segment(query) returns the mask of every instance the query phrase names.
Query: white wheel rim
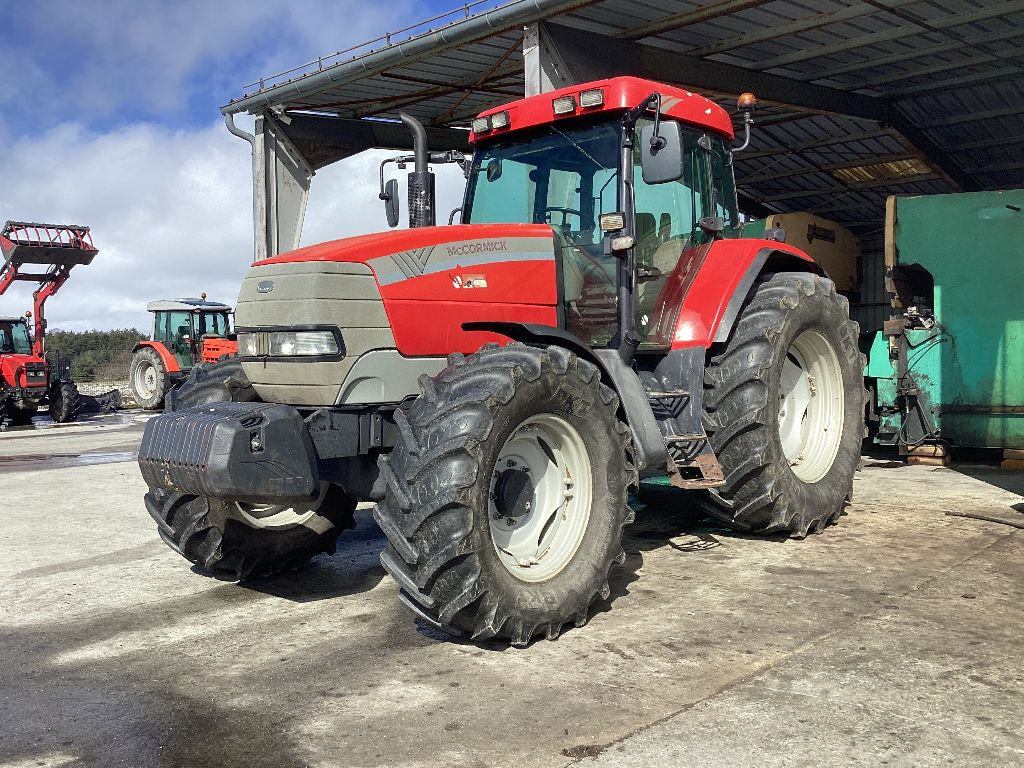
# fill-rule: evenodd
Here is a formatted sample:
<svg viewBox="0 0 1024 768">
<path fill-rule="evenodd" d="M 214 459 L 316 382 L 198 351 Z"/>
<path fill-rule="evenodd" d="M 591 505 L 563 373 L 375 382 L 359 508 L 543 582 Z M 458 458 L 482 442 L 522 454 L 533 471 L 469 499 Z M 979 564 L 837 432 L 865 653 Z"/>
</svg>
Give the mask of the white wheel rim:
<svg viewBox="0 0 1024 768">
<path fill-rule="evenodd" d="M 493 546 L 504 567 L 517 578 L 526 582 L 541 582 L 556 576 L 572 561 L 583 539 L 590 519 L 593 486 L 589 453 L 579 432 L 567 420 L 552 414 L 540 414 L 527 419 L 518 426 L 503 444 L 491 473 L 489 484 L 488 517 Z M 508 487 L 520 487 L 526 489 L 518 494 L 509 494 Z M 521 502 L 515 506 L 509 503 L 512 495 Z"/>
<path fill-rule="evenodd" d="M 844 422 L 844 389 L 841 366 L 832 345 L 818 331 L 808 330 L 801 333 L 793 342 L 784 361 L 780 379 L 779 400 L 779 434 L 782 450 L 794 474 L 805 483 L 815 483 L 826 475 L 834 463 L 841 440 Z"/>
<path fill-rule="evenodd" d="M 306 504 L 288 506 L 268 504 L 249 504 L 242 502 L 235 502 L 235 507 L 242 520 L 252 527 L 260 529 L 277 530 L 292 528 L 304 524 L 316 514 L 323 502 L 328 487 L 328 483 L 323 483 L 318 498 Z"/>
<path fill-rule="evenodd" d="M 135 373 L 135 380 L 136 388 L 140 394 L 147 398 L 153 395 L 156 390 L 157 373 L 155 367 L 149 362 L 144 360 L 139 363 Z"/>
</svg>

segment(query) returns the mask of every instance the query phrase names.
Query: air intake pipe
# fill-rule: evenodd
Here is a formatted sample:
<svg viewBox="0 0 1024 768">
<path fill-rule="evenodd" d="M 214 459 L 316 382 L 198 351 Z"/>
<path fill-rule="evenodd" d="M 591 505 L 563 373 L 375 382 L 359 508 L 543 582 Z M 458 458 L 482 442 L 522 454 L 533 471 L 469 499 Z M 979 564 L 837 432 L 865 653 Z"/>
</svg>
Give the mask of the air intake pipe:
<svg viewBox="0 0 1024 768">
<path fill-rule="evenodd" d="M 436 225 L 435 201 L 435 178 L 433 173 L 429 171 L 428 163 L 429 159 L 426 131 L 420 122 L 404 112 L 399 112 L 398 115 L 404 125 L 409 129 L 413 136 L 414 162 L 414 171 L 408 174 L 409 228 L 432 226 Z"/>
</svg>

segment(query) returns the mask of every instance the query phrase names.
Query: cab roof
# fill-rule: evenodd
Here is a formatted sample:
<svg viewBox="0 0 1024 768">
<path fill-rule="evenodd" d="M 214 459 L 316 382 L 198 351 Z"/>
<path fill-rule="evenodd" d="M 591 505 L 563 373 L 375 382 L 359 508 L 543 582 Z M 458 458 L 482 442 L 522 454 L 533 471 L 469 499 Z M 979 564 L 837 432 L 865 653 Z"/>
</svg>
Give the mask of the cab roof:
<svg viewBox="0 0 1024 768">
<path fill-rule="evenodd" d="M 148 312 L 163 311 L 213 312 L 232 311 L 231 306 L 198 298 L 178 298 L 153 301 L 147 304 Z"/>
<path fill-rule="evenodd" d="M 641 78 L 623 76 L 576 85 L 532 96 L 481 112 L 479 118 L 488 117 L 507 111 L 509 115 L 508 127 L 494 129 L 484 133 L 471 132 L 470 143 L 490 140 L 512 132 L 540 125 L 554 124 L 575 117 L 628 110 L 636 106 L 652 93 L 657 92 L 662 95 L 661 114 L 686 123 L 711 130 L 730 139 L 735 135 L 730 115 L 721 107 L 704 96 L 685 89 Z M 575 96 L 575 110 L 561 115 L 554 115 L 553 102 L 562 96 Z M 580 93 L 601 90 L 603 97 L 601 105 L 580 107 Z"/>
</svg>

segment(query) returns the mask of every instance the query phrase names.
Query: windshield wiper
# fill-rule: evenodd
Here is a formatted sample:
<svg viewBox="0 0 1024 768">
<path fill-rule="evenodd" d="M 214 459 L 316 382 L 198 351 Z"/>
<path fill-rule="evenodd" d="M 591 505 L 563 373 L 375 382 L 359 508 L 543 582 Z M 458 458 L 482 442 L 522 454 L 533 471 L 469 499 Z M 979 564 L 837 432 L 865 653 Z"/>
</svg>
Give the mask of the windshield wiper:
<svg viewBox="0 0 1024 768">
<path fill-rule="evenodd" d="M 581 147 L 577 142 L 561 131 L 553 126 L 549 126 L 551 130 L 563 137 L 568 141 L 582 154 L 590 160 L 597 166 L 603 170 L 610 170 L 599 162 Z"/>
</svg>

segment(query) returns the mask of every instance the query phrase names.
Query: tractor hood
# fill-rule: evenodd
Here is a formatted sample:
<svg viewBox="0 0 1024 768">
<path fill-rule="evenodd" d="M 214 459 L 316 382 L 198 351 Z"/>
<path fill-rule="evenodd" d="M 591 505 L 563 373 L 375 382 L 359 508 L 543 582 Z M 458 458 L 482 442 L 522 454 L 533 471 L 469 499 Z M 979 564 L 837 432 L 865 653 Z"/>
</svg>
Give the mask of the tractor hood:
<svg viewBox="0 0 1024 768">
<path fill-rule="evenodd" d="M 550 226 L 541 224 L 481 224 L 440 226 L 382 232 L 331 241 L 302 248 L 258 262 L 253 266 L 311 261 L 328 261 L 368 264 L 382 285 L 454 268 L 500 262 L 531 260 L 550 260 L 554 258 L 553 231 Z"/>
<path fill-rule="evenodd" d="M 398 401 L 418 391 L 415 383 L 419 373 L 440 371 L 449 352 L 475 352 L 483 343 L 504 340 L 495 333 L 464 329 L 465 322 L 522 322 L 558 326 L 559 304 L 554 230 L 548 225 L 492 224 L 430 227 L 353 237 L 307 247 L 254 263 L 242 285 L 236 308 L 236 329 L 241 333 L 271 333 L 289 329 L 336 329 L 341 344 L 338 355 L 303 359 L 268 356 L 240 356 L 246 372 L 262 400 L 300 405 L 324 405 Z"/>
</svg>

